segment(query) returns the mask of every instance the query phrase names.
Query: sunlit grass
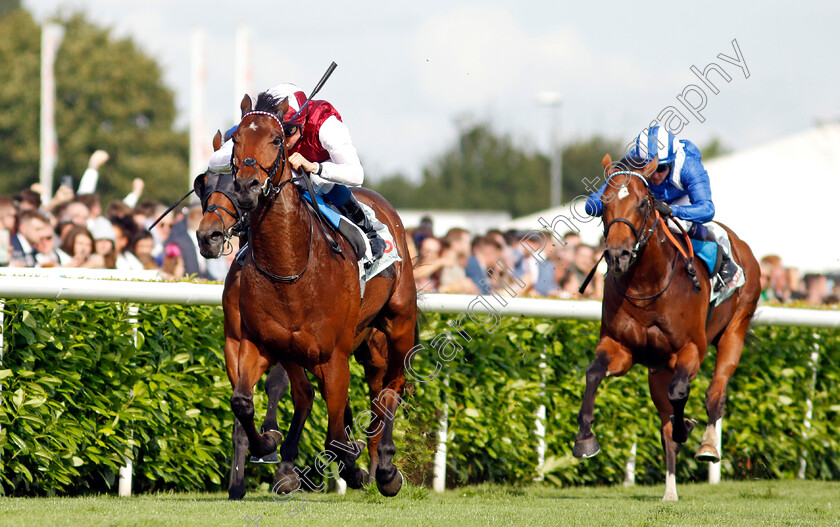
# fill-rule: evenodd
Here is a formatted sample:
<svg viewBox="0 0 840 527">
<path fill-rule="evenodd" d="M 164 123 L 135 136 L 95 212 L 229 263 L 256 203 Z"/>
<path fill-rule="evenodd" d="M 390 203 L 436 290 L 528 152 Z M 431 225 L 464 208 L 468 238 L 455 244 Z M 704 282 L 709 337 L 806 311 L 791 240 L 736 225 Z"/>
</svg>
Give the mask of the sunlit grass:
<svg viewBox="0 0 840 527">
<path fill-rule="evenodd" d="M 121 499 L 113 496 L 70 498 L 0 498 L 0 525 L 174 525 L 181 526 L 196 525 L 267 526 L 296 524 L 309 526 L 373 525 L 427 526 L 448 525 L 525 525 L 531 527 L 547 525 L 727 525 L 752 527 L 762 525 L 840 525 L 840 482 L 754 481 L 750 482 L 726 482 L 719 485 L 689 484 L 679 486 L 680 502 L 662 503 L 663 486 L 615 487 L 594 487 L 559 489 L 537 486 L 524 488 L 486 485 L 465 487 L 439 494 L 418 487 L 405 487 L 397 498 L 384 498 L 372 487 L 344 495 L 311 493 L 291 496 L 286 502 L 275 501 L 268 492 L 252 492 L 242 501 L 230 503 L 222 493 L 195 493 L 144 495 Z"/>
</svg>

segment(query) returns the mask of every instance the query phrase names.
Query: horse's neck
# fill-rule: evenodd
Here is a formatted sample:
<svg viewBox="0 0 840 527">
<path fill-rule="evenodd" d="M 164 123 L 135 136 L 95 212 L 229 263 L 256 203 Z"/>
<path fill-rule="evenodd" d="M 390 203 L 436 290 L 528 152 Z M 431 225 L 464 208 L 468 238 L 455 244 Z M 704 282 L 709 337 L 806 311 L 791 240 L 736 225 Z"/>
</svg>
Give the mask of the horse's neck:
<svg viewBox="0 0 840 527">
<path fill-rule="evenodd" d="M 249 240 L 254 255 L 261 266 L 270 265 L 270 270 L 275 274 L 295 274 L 306 264 L 310 239 L 310 224 L 306 217 L 308 213 L 303 202 L 293 184 L 289 183 L 284 186 L 276 197 L 266 200 L 252 213 Z"/>
</svg>

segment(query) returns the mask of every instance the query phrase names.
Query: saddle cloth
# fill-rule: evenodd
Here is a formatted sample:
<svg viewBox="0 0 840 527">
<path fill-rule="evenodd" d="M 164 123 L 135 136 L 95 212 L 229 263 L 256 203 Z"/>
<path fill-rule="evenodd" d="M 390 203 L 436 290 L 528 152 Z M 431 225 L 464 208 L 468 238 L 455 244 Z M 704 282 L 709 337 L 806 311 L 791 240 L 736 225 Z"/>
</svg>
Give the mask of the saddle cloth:
<svg viewBox="0 0 840 527">
<path fill-rule="evenodd" d="M 734 278 L 734 286 L 718 288 L 721 279 L 719 274 L 724 249 L 715 241 L 705 241 L 697 240 L 692 238 L 691 241 L 695 255 L 705 264 L 709 273 L 711 285 L 710 304 L 717 306 L 728 298 L 739 288 L 744 285 L 745 281 L 744 273 L 742 268 L 738 265 L 738 270 Z M 725 241 L 732 246 L 727 233 L 721 229 L 726 237 Z"/>
<path fill-rule="evenodd" d="M 333 226 L 341 232 L 354 247 L 359 264 L 359 276 L 361 295 L 364 296 L 365 285 L 367 281 L 373 278 L 393 264 L 402 260 L 396 249 L 393 236 L 385 224 L 377 220 L 374 210 L 364 203 L 358 202 L 361 208 L 376 231 L 386 244 L 386 248 L 382 256 L 377 260 L 373 262 L 369 239 L 359 226 L 340 214 L 324 201 L 323 197 L 316 193 L 316 204 Z M 303 196 L 311 203 L 311 199 L 308 192 L 304 192 Z"/>
</svg>

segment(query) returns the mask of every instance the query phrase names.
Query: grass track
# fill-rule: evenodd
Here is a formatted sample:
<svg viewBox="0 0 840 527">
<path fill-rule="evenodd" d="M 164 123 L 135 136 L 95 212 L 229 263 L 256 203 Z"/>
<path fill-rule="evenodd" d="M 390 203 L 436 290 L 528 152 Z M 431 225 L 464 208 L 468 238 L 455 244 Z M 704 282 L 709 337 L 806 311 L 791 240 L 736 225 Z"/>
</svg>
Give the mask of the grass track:
<svg viewBox="0 0 840 527">
<path fill-rule="evenodd" d="M 257 524 L 261 527 L 281 525 L 320 526 L 454 526 L 521 525 L 531 527 L 549 525 L 690 526 L 840 525 L 840 482 L 755 481 L 751 482 L 725 482 L 719 485 L 697 484 L 679 485 L 680 502 L 663 504 L 660 500 L 665 486 L 623 487 L 599 487 L 556 489 L 542 487 L 518 488 L 495 486 L 468 487 L 438 495 L 419 488 L 406 487 L 397 498 L 385 499 L 372 489 L 365 491 L 349 491 L 347 495 L 309 493 L 305 508 L 291 518 L 284 513 L 304 503 L 298 496 L 286 503 L 275 502 L 267 492 L 251 493 L 241 502 L 228 502 L 223 493 L 194 493 L 147 495 L 123 499 L 110 496 L 71 498 L 0 498 L 0 525 L 21 526 L 83 525 L 144 526 L 245 526 Z"/>
</svg>

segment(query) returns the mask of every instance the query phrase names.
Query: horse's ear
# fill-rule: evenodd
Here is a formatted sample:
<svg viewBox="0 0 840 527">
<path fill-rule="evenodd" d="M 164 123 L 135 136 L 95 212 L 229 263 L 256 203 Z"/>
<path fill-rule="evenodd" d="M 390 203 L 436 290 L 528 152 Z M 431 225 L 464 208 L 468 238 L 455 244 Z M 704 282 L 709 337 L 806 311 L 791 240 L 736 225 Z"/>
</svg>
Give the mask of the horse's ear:
<svg viewBox="0 0 840 527">
<path fill-rule="evenodd" d="M 214 152 L 219 150 L 221 148 L 222 144 L 222 135 L 220 131 L 221 130 L 217 130 L 216 134 L 214 135 L 212 144 Z"/>
<path fill-rule="evenodd" d="M 193 184 L 193 188 L 197 197 L 201 200 L 203 198 L 206 184 L 206 173 L 202 174 L 199 174 L 195 179 Z"/>
<path fill-rule="evenodd" d="M 606 153 L 604 157 L 602 159 L 602 167 L 605 169 L 610 165 L 612 164 L 612 160 L 610 155 L 608 154 L 610 153 Z"/>
<path fill-rule="evenodd" d="M 654 156 L 654 158 L 644 167 L 642 171 L 642 175 L 648 178 L 653 174 L 656 169 L 658 165 L 658 156 Z"/>
<path fill-rule="evenodd" d="M 276 114 L 280 118 L 281 122 L 289 109 L 289 104 L 288 97 L 285 97 L 278 105 L 275 110 Z"/>
<path fill-rule="evenodd" d="M 240 104 L 241 116 L 242 117 L 249 112 L 252 111 L 252 102 L 251 97 L 246 93 Z"/>
</svg>

